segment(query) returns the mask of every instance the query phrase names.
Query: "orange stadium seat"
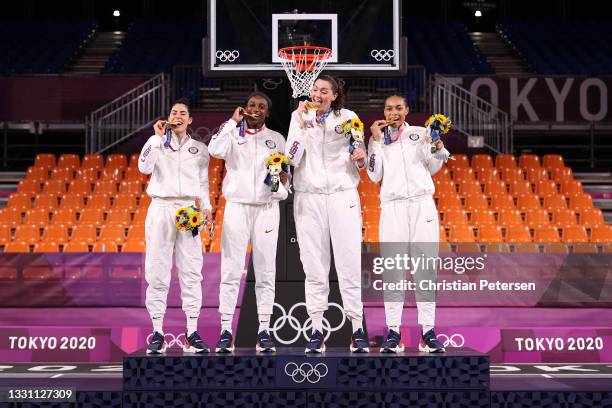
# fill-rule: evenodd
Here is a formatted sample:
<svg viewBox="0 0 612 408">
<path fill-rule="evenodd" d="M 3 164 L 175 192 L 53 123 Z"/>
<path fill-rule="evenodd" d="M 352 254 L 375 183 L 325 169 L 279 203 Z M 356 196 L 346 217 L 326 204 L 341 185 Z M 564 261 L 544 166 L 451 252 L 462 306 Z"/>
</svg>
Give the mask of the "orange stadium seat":
<svg viewBox="0 0 612 408">
<path fill-rule="evenodd" d="M 593 208 L 593 203 L 591 195 L 587 193 L 580 193 L 569 196 L 569 207 L 575 210 L 582 209 Z"/>
<path fill-rule="evenodd" d="M 50 168 L 46 167 L 31 166 L 27 169 L 25 178 L 28 179 L 43 180 L 43 184 L 49 177 L 49 169 Z"/>
<path fill-rule="evenodd" d="M 601 209 L 597 208 L 584 208 L 586 209 L 581 209 L 577 212 L 579 224 L 589 228 L 600 225 L 604 225 L 605 221 Z"/>
<path fill-rule="evenodd" d="M 107 219 L 107 224 L 116 226 L 119 225 L 126 226 L 131 223 L 131 214 L 129 210 L 125 208 L 117 207 L 119 208 L 113 208 L 108 212 Z"/>
<path fill-rule="evenodd" d="M 492 180 L 484 183 L 484 191 L 485 195 L 489 197 L 498 194 L 505 194 L 507 193 L 506 184 L 502 181 L 492 181 Z"/>
<path fill-rule="evenodd" d="M 510 247 L 510 245 L 506 243 L 501 242 L 499 243 L 486 243 L 484 246 L 484 251 L 486 252 L 507 253 L 511 252 Z"/>
<path fill-rule="evenodd" d="M 560 253 L 565 254 L 569 253 L 569 247 L 565 243 L 561 243 L 560 242 L 556 243 L 543 243 L 542 248 L 543 246 L 543 252 L 546 253 Z"/>
<path fill-rule="evenodd" d="M 68 193 L 62 197 L 60 204 L 60 208 L 71 208 L 77 210 L 79 210 L 85 207 L 85 196 L 79 193 Z"/>
<path fill-rule="evenodd" d="M 124 244 L 122 247 L 122 252 L 145 252 L 146 250 L 146 246 L 144 240 L 130 240 L 128 239 Z"/>
<path fill-rule="evenodd" d="M 92 252 L 118 252 L 118 243 L 113 241 L 114 240 L 102 240 L 93 244 Z"/>
<path fill-rule="evenodd" d="M 22 241 L 27 243 L 32 244 L 36 243 L 40 241 L 40 230 L 39 226 L 35 225 L 20 225 L 16 227 L 14 236 L 13 241 Z"/>
<path fill-rule="evenodd" d="M 495 159 L 495 166 L 497 169 L 506 168 L 513 168 L 517 167 L 516 160 L 513 154 L 498 154 Z"/>
<path fill-rule="evenodd" d="M 480 208 L 489 209 L 488 205 L 488 201 L 485 195 L 481 193 L 482 194 L 469 194 L 465 196 L 465 209 L 470 212 L 474 211 L 474 209 Z"/>
<path fill-rule="evenodd" d="M 152 200 L 150 196 L 148 196 L 145 192 L 140 198 L 139 203 L 139 207 L 141 210 L 144 209 L 146 211 Z M 214 202 L 212 202 L 211 203 L 214 207 Z"/>
<path fill-rule="evenodd" d="M 119 167 L 106 167 L 101 171 L 100 180 L 102 181 L 106 181 L 113 180 L 117 183 L 119 183 L 123 180 L 124 174 L 123 169 Z"/>
<path fill-rule="evenodd" d="M 575 212 L 569 209 L 565 208 L 555 208 L 551 210 L 552 216 L 552 224 L 558 228 L 572 225 L 576 225 L 576 216 Z"/>
<path fill-rule="evenodd" d="M 472 227 L 468 225 L 454 225 L 449 231 L 448 241 L 453 243 L 457 243 L 461 242 L 464 243 L 471 242 L 475 242 L 474 233 Z"/>
<path fill-rule="evenodd" d="M 530 242 L 518 242 L 513 245 L 514 252 L 521 253 L 538 253 L 540 252 L 538 244 Z"/>
<path fill-rule="evenodd" d="M 557 154 L 547 154 L 543 156 L 542 166 L 548 169 L 557 168 L 562 168 L 565 166 L 564 163 L 562 156 Z"/>
<path fill-rule="evenodd" d="M 54 154 L 46 154 L 42 153 L 44 154 L 38 154 L 35 159 L 34 166 L 55 167 L 56 165 L 56 158 Z"/>
<path fill-rule="evenodd" d="M 57 167 L 52 170 L 51 176 L 51 180 L 62 180 L 68 183 L 74 178 L 74 169 L 73 169 L 69 167 Z"/>
<path fill-rule="evenodd" d="M 525 181 L 525 177 L 523 171 L 518 168 L 500 168 L 500 174 L 503 181 L 507 184 L 511 184 L 517 182 Z"/>
<path fill-rule="evenodd" d="M 504 209 L 515 209 L 515 205 L 512 196 L 506 193 L 496 194 L 491 196 L 491 203 L 490 208 L 498 212 Z"/>
<path fill-rule="evenodd" d="M 0 245 L 4 245 L 12 240 L 12 237 L 11 226 L 7 224 L 1 224 L 0 222 Z"/>
<path fill-rule="evenodd" d="M 87 243 L 86 242 L 78 241 L 73 241 L 66 243 L 63 247 L 63 252 L 89 252 L 89 247 Z"/>
<path fill-rule="evenodd" d="M 47 193 L 51 193 L 59 195 L 62 195 L 67 192 L 68 181 L 60 179 L 50 179 L 45 182 L 43 189 L 43 192 Z"/>
<path fill-rule="evenodd" d="M 468 156 L 465 154 L 453 154 L 453 156 L 454 160 L 449 160 L 447 163 L 448 168 L 452 171 L 453 169 L 460 168 L 466 168 L 470 167 Z"/>
<path fill-rule="evenodd" d="M 493 211 L 487 208 L 474 208 L 471 212 L 470 219 L 470 223 L 474 226 L 478 227 L 488 225 L 495 225 L 496 223 Z"/>
<path fill-rule="evenodd" d="M 498 170 L 493 168 L 481 168 L 477 173 L 477 180 L 481 183 L 483 184 L 489 181 L 496 181 L 500 180 L 500 175 Z"/>
<path fill-rule="evenodd" d="M 134 224 L 129 227 L 127 237 L 128 240 L 136 239 L 139 240 L 145 240 L 145 229 L 144 224 Z M 207 234 L 203 233 L 202 236 L 207 236 Z"/>
<path fill-rule="evenodd" d="M 552 194 L 544 196 L 543 207 L 549 212 L 556 208 L 567 208 L 565 197 L 559 194 Z"/>
<path fill-rule="evenodd" d="M 128 169 L 131 168 L 138 168 L 138 162 L 140 155 L 139 153 L 132 153 L 129 158 Z"/>
<path fill-rule="evenodd" d="M 92 184 L 96 182 L 99 178 L 100 177 L 101 169 L 96 167 L 82 167 L 77 170 L 77 174 L 76 178 L 79 178 L 84 180 Z"/>
<path fill-rule="evenodd" d="M 566 196 L 570 196 L 576 194 L 580 194 L 584 193 L 584 190 L 582 184 L 579 180 L 569 179 L 562 179 L 559 184 L 560 186 L 560 193 Z"/>
<path fill-rule="evenodd" d="M 559 184 L 564 180 L 572 180 L 573 178 L 573 174 L 572 169 L 568 167 L 563 167 L 565 168 L 553 168 L 550 173 L 551 173 L 551 177 L 550 178 Z"/>
<path fill-rule="evenodd" d="M 111 204 L 111 197 L 109 194 L 98 193 L 94 194 L 88 199 L 86 207 L 89 208 L 98 208 L 106 210 L 110 208 Z"/>
<path fill-rule="evenodd" d="M 133 211 L 137 206 L 137 197 L 135 194 L 127 193 L 121 193 L 115 197 L 113 201 L 112 207 L 113 209 L 118 208 L 127 209 Z"/>
<path fill-rule="evenodd" d="M 76 226 L 73 230 L 70 238 L 70 242 L 83 242 L 89 244 L 93 244 L 97 240 L 97 236 L 96 229 L 95 225 L 89 224 L 81 224 Z"/>
<path fill-rule="evenodd" d="M 41 193 L 35 197 L 34 208 L 46 208 L 54 210 L 59 207 L 58 202 L 58 195 L 53 193 Z"/>
<path fill-rule="evenodd" d="M 478 181 L 469 179 L 467 180 L 462 181 L 464 182 L 459 183 L 459 194 L 463 196 L 469 194 L 482 193 L 482 190 L 481 185 Z"/>
<path fill-rule="evenodd" d="M 69 186 L 68 191 L 70 193 L 82 194 L 87 195 L 91 194 L 92 190 L 92 180 L 85 178 L 78 177 L 72 181 Z"/>
<path fill-rule="evenodd" d="M 549 225 L 550 221 L 549 216 L 547 211 L 541 208 L 530 208 L 525 211 L 525 224 L 530 228 L 534 229 L 540 226 L 545 225 Z"/>
<path fill-rule="evenodd" d="M 552 180 L 540 180 L 535 185 L 535 193 L 539 196 L 544 196 L 550 194 L 556 194 L 558 193 L 556 183 Z"/>
<path fill-rule="evenodd" d="M 14 241 L 7 243 L 4 248 L 4 252 L 7 253 L 19 253 L 30 252 L 30 248 L 28 243 L 23 241 Z"/>
<path fill-rule="evenodd" d="M 78 155 L 76 154 L 61 154 L 58 160 L 57 165 L 59 167 L 68 167 L 74 169 L 76 169 L 80 167 L 80 159 Z"/>
<path fill-rule="evenodd" d="M 34 246 L 34 252 L 48 253 L 53 252 L 60 252 L 58 243 L 54 242 L 46 241 L 38 243 Z"/>
<path fill-rule="evenodd" d="M 137 194 L 139 195 L 143 193 L 143 184 L 141 180 L 133 180 L 129 181 L 123 181 L 120 186 L 120 193 L 130 193 Z"/>
<path fill-rule="evenodd" d="M 451 208 L 443 211 L 443 223 L 445 226 L 460 225 L 467 225 L 468 223 L 466 212 L 460 208 Z"/>
<path fill-rule="evenodd" d="M 55 225 L 50 225 L 45 227 L 43 233 L 42 237 L 42 241 L 48 241 L 55 242 L 59 244 L 63 244 L 68 241 L 68 230 L 66 226 L 59 224 Z"/>
<path fill-rule="evenodd" d="M 75 210 L 71 208 L 61 208 L 53 212 L 52 219 L 52 225 L 64 225 L 68 227 L 74 226 L 77 222 L 77 214 Z"/>
<path fill-rule="evenodd" d="M 562 227 L 562 241 L 571 243 L 576 242 L 588 242 L 588 236 L 585 227 L 577 225 L 571 225 Z"/>
<path fill-rule="evenodd" d="M 439 231 L 439 238 L 440 242 L 447 242 L 447 236 L 446 229 L 441 225 L 440 224 Z"/>
<path fill-rule="evenodd" d="M 134 224 L 145 224 L 147 212 L 147 208 L 145 207 L 138 207 L 134 213 L 133 225 Z"/>
<path fill-rule="evenodd" d="M 514 197 L 522 195 L 533 195 L 530 182 L 525 180 L 515 181 L 509 184 L 509 193 Z"/>
<path fill-rule="evenodd" d="M 449 193 L 447 194 L 441 194 L 438 199 L 438 203 L 437 205 L 439 210 L 441 211 L 452 208 L 460 208 L 462 207 L 460 198 L 458 194 L 454 193 Z"/>
<path fill-rule="evenodd" d="M 598 253 L 598 249 L 597 244 L 593 243 L 588 243 L 581 242 L 583 243 L 574 243 L 572 246 L 572 252 L 575 253 Z"/>
<path fill-rule="evenodd" d="M 456 191 L 455 185 L 452 181 L 448 180 L 438 180 L 440 181 L 435 181 L 435 190 L 436 194 L 456 193 L 457 189 Z"/>
<path fill-rule="evenodd" d="M 612 242 L 612 225 L 606 225 L 600 225 L 592 228 L 591 231 L 590 241 L 598 243 L 607 243 Z"/>
<path fill-rule="evenodd" d="M 534 242 L 541 243 L 560 242 L 560 239 L 558 231 L 554 226 L 548 225 L 550 226 L 541 226 L 534 230 Z"/>
<path fill-rule="evenodd" d="M 8 201 L 7 208 L 11 208 L 16 209 L 23 212 L 31 208 L 32 206 L 32 197 L 30 194 L 22 193 L 10 193 Z"/>
<path fill-rule="evenodd" d="M 537 155 L 529 154 L 521 154 L 519 157 L 519 167 L 522 169 L 537 168 L 541 167 L 539 158 Z"/>
<path fill-rule="evenodd" d="M 521 215 L 519 211 L 513 208 L 507 208 L 501 209 L 498 213 L 498 225 L 502 226 L 502 227 L 506 228 L 513 225 L 522 225 L 522 219 Z"/>
<path fill-rule="evenodd" d="M 104 210 L 100 208 L 92 207 L 86 207 L 80 214 L 78 222 L 81 224 L 100 226 L 104 223 Z"/>
<path fill-rule="evenodd" d="M 50 212 L 48 208 L 36 208 L 28 210 L 25 216 L 24 224 L 29 225 L 34 225 L 40 227 L 44 227 L 50 223 Z"/>
<path fill-rule="evenodd" d="M 0 224 L 11 225 L 9 226 L 14 227 L 21 224 L 22 218 L 22 214 L 20 209 L 12 208 L 5 208 L 0 210 Z"/>
<path fill-rule="evenodd" d="M 17 192 L 21 193 L 25 193 L 29 195 L 34 195 L 40 193 L 42 187 L 42 183 L 43 183 L 42 179 L 29 179 L 25 178 L 20 180 L 18 185 Z"/>
<path fill-rule="evenodd" d="M 477 238 L 478 242 L 489 243 L 498 243 L 503 241 L 502 235 L 502 231 L 500 227 L 495 225 L 482 225 L 478 227 Z"/>
<path fill-rule="evenodd" d="M 443 165 L 441 169 L 434 175 L 431 177 L 435 180 L 450 180 L 450 172 L 448 168 L 444 165 Z"/>
<path fill-rule="evenodd" d="M 98 154 L 88 154 L 84 156 L 81 164 L 81 168 L 95 168 L 99 170 L 101 170 L 104 166 L 104 159 L 102 155 Z"/>
<path fill-rule="evenodd" d="M 519 194 L 517 198 L 517 204 L 516 206 L 518 210 L 524 213 L 530 209 L 540 209 L 541 207 L 539 197 L 534 194 L 529 192 L 524 194 Z"/>
<path fill-rule="evenodd" d="M 488 154 L 476 154 L 472 156 L 471 165 L 472 169 L 487 168 L 493 168 L 493 162 L 491 156 Z"/>
<path fill-rule="evenodd" d="M 505 236 L 504 241 L 510 243 L 528 243 L 532 241 L 530 232 L 528 227 L 524 225 L 511 225 L 506 228 Z"/>
<path fill-rule="evenodd" d="M 535 185 L 537 185 L 539 181 L 545 180 L 549 180 L 548 174 L 546 170 L 546 169 L 539 167 L 535 168 L 528 168 L 526 171 L 526 177 L 529 182 Z"/>
<path fill-rule="evenodd" d="M 125 173 L 125 175 L 124 180 L 127 181 L 138 180 L 142 182 L 146 182 L 147 180 L 147 175 L 141 173 L 137 167 L 128 167 Z"/>
<path fill-rule="evenodd" d="M 458 167 L 460 168 L 456 168 L 452 169 L 452 180 L 456 183 L 457 183 L 463 180 L 471 180 L 475 179 L 474 171 L 470 168 L 468 167 L 464 168 L 462 167 Z"/>
<path fill-rule="evenodd" d="M 94 193 L 97 194 L 108 194 L 113 196 L 117 194 L 117 183 L 116 181 L 111 179 L 112 180 L 102 180 L 95 183 Z"/>
</svg>

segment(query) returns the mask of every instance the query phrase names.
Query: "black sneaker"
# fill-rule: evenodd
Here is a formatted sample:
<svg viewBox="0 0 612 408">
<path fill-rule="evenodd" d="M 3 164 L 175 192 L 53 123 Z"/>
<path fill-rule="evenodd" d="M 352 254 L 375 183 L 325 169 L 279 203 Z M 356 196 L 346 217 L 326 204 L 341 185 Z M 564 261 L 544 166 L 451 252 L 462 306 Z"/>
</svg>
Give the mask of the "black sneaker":
<svg viewBox="0 0 612 408">
<path fill-rule="evenodd" d="M 321 353 L 325 351 L 324 336 L 320 331 L 316 330 L 311 336 L 309 340 L 306 344 L 305 353 Z"/>
<path fill-rule="evenodd" d="M 257 340 L 256 349 L 257 352 L 275 352 L 276 350 L 274 341 L 271 338 L 267 330 L 259 332 Z"/>
<path fill-rule="evenodd" d="M 156 331 L 153 334 L 151 339 L 147 347 L 146 354 L 162 354 L 166 352 L 167 345 L 162 334 Z"/>
<path fill-rule="evenodd" d="M 401 334 L 393 330 L 389 330 L 386 338 L 383 342 L 381 346 L 380 353 L 396 353 L 404 351 L 404 345 L 401 339 Z"/>
<path fill-rule="evenodd" d="M 234 351 L 233 337 L 231 333 L 224 329 L 220 336 L 219 340 L 216 345 L 215 352 L 220 353 L 230 353 Z"/>
<path fill-rule="evenodd" d="M 187 338 L 187 333 L 185 334 L 186 338 L 186 342 L 183 346 L 183 351 L 191 353 L 199 353 L 210 352 L 210 346 L 204 342 L 199 335 L 197 331 L 195 331 Z"/>
<path fill-rule="evenodd" d="M 436 353 L 444 353 L 445 351 L 444 345 L 439 341 L 433 329 L 431 329 L 426 333 L 421 335 L 421 339 L 419 343 L 419 351 L 423 352 Z"/>
<path fill-rule="evenodd" d="M 355 331 L 351 337 L 350 351 L 354 353 L 365 353 L 369 352 L 369 343 L 367 338 L 363 329 L 359 329 Z"/>
</svg>

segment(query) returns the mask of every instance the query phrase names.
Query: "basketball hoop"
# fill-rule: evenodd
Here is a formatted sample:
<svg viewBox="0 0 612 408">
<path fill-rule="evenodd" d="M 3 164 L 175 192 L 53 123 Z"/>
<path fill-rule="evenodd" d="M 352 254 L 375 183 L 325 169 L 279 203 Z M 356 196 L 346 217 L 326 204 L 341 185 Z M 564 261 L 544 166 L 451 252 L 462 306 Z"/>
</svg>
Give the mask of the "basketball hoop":
<svg viewBox="0 0 612 408">
<path fill-rule="evenodd" d="M 292 97 L 296 98 L 309 95 L 313 84 L 319 74 L 332 56 L 332 50 L 326 47 L 310 46 L 293 46 L 283 48 L 279 50 L 279 55 L 281 62 L 291 84 L 293 91 Z"/>
</svg>

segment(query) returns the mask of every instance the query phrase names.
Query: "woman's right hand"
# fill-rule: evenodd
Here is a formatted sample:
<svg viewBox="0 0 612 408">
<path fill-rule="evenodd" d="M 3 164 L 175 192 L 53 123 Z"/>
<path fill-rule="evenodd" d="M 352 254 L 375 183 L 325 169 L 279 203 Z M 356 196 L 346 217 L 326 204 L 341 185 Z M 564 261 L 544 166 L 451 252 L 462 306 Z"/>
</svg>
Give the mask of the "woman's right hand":
<svg viewBox="0 0 612 408">
<path fill-rule="evenodd" d="M 162 138 L 165 134 L 165 127 L 166 121 L 164 120 L 158 120 L 153 126 L 154 131 L 155 135 L 162 136 Z"/>
<path fill-rule="evenodd" d="M 378 120 L 374 122 L 373 123 L 370 128 L 372 135 L 373 139 L 378 142 L 381 140 L 382 136 L 382 129 L 387 126 L 388 126 L 388 124 L 386 120 Z"/>
<path fill-rule="evenodd" d="M 244 118 L 243 111 L 244 113 L 244 109 L 241 107 L 237 107 L 234 112 L 232 116 L 232 118 L 236 123 L 240 123 Z"/>
</svg>

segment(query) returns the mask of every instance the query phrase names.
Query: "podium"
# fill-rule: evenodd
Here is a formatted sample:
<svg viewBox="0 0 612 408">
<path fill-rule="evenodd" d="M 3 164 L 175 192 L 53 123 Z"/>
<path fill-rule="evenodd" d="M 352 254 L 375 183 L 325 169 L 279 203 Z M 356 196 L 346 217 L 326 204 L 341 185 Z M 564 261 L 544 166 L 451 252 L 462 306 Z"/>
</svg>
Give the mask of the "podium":
<svg viewBox="0 0 612 408">
<path fill-rule="evenodd" d="M 155 357 L 141 352 L 124 357 L 123 366 L 123 408 L 172 406 L 191 407 L 259 407 L 263 408 L 286 407 L 320 408 L 337 407 L 488 407 L 490 403 L 489 388 L 490 381 L 488 356 L 466 349 L 455 349 L 443 354 L 430 354 L 408 351 L 398 354 L 383 354 L 376 352 L 365 354 L 354 354 L 344 349 L 331 349 L 320 355 L 305 355 L 303 349 L 286 348 L 270 354 L 257 353 L 252 349 L 238 349 L 232 354 L 185 354 L 178 352 Z"/>
</svg>

